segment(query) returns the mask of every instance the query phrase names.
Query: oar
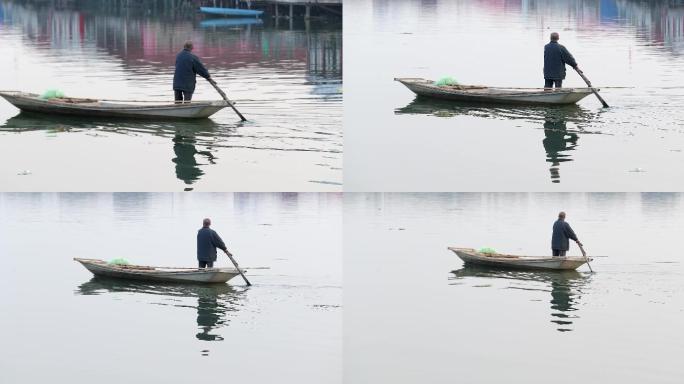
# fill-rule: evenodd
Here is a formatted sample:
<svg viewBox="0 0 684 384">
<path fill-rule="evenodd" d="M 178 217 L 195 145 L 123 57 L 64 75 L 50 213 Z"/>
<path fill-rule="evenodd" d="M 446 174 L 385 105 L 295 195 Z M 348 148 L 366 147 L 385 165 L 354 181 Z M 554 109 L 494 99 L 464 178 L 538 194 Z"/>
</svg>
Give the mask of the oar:
<svg viewBox="0 0 684 384">
<path fill-rule="evenodd" d="M 589 268 L 591 273 L 593 273 L 593 269 L 592 269 L 588 259 L 586 253 L 581 244 L 577 243 L 582 253 Z"/>
<path fill-rule="evenodd" d="M 591 83 L 588 78 L 584 75 L 582 71 L 575 67 L 576 68 L 574 68 L 594 94 L 599 100 L 605 108 L 609 108 L 609 106 L 605 100 L 599 95 L 595 88 L 592 87 Z"/>
<path fill-rule="evenodd" d="M 233 103 L 229 100 L 224 92 L 219 88 L 217 84 L 214 80 L 210 78 L 211 79 L 207 79 L 208 81 L 222 97 L 235 112 L 241 119 L 242 121 L 246 121 L 247 120 L 236 108 Z"/>
<path fill-rule="evenodd" d="M 226 251 L 225 253 L 229 258 L 244 280 L 246 282 L 247 286 L 251 286 L 251 284 L 243 273 L 241 269 L 239 267 L 237 263 L 230 253 Z"/>
</svg>

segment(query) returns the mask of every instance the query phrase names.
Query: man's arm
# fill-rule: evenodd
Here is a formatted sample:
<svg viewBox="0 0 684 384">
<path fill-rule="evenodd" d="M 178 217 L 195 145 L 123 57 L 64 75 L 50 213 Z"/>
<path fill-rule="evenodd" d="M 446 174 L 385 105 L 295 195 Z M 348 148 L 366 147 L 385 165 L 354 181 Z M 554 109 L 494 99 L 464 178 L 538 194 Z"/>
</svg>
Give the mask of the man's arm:
<svg viewBox="0 0 684 384">
<path fill-rule="evenodd" d="M 581 246 L 582 245 L 581 243 L 578 239 L 575 233 L 571 227 L 568 223 L 565 223 L 566 229 L 566 233 L 567 237 L 573 240 L 578 244 Z"/>
<path fill-rule="evenodd" d="M 208 71 L 197 57 L 193 57 L 193 68 L 194 72 L 206 79 L 210 79 L 210 75 Z"/>
<path fill-rule="evenodd" d="M 577 68 L 578 65 L 576 61 L 570 52 L 563 46 L 561 46 L 561 55 L 564 63 L 568 64 L 569 65 L 574 68 Z"/>
<path fill-rule="evenodd" d="M 225 244 L 218 234 L 214 231 L 212 233 L 212 244 L 216 247 L 224 251 L 224 252 L 228 253 L 227 248 Z"/>
</svg>

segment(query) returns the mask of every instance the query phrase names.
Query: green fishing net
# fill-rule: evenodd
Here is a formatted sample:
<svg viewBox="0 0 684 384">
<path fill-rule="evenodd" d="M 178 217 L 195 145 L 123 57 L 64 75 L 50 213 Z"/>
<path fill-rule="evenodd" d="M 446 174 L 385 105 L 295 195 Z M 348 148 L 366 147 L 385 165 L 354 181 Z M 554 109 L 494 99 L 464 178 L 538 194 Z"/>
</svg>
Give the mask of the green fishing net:
<svg viewBox="0 0 684 384">
<path fill-rule="evenodd" d="M 49 89 L 43 93 L 39 98 L 47 100 L 57 98 L 62 98 L 64 97 L 64 93 L 60 90 L 56 89 Z"/>
<path fill-rule="evenodd" d="M 484 247 L 480 249 L 477 251 L 484 254 L 496 254 L 496 251 L 492 248 L 486 247 Z"/>
<path fill-rule="evenodd" d="M 126 259 L 122 258 L 117 258 L 109 261 L 108 264 L 113 265 L 130 265 L 130 264 Z"/>
<path fill-rule="evenodd" d="M 460 84 L 458 82 L 458 81 L 451 77 L 442 77 L 442 78 L 435 82 L 434 85 L 439 86 L 451 86 Z"/>
</svg>

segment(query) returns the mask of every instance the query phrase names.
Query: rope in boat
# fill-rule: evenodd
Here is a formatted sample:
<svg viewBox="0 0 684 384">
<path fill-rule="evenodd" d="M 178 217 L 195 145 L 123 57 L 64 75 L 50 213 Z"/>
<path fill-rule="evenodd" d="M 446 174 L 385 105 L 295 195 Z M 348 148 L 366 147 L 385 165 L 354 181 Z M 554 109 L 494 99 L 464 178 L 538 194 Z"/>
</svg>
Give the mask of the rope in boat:
<svg viewBox="0 0 684 384">
<path fill-rule="evenodd" d="M 499 86 L 471 85 L 464 85 L 442 86 L 435 86 L 442 88 L 454 88 L 459 89 L 459 87 L 464 87 L 459 90 L 467 91 L 473 89 L 496 89 L 519 90 L 549 90 L 547 89 L 556 90 L 589 89 L 589 87 L 569 87 L 555 88 L 533 87 L 521 87 Z M 602 89 L 634 89 L 639 87 L 633 86 L 593 86 L 593 88 Z M 656 89 L 649 87 L 644 87 L 641 89 Z M 669 89 L 669 87 L 661 87 L 660 89 Z M 684 86 L 678 88 L 684 88 Z M 472 87 L 478 87 L 476 88 L 470 88 Z"/>
<path fill-rule="evenodd" d="M 135 265 L 132 264 L 128 265 L 119 265 L 119 267 L 123 267 L 124 269 L 133 270 L 137 269 L 142 270 L 167 269 L 165 270 L 203 270 L 202 268 L 182 267 L 153 266 L 141 265 Z M 271 269 L 271 267 L 258 266 L 256 267 L 240 267 L 240 269 L 245 270 L 249 269 L 254 270 L 260 269 L 259 270 Z M 111 266 L 108 262 L 104 261 L 105 264 Z M 222 269 L 220 268 L 213 268 L 216 269 Z"/>
<path fill-rule="evenodd" d="M 124 270 L 129 274 L 140 275 L 148 275 L 151 273 L 182 273 L 205 272 L 227 272 L 232 271 L 231 269 L 211 268 L 197 268 L 193 269 L 189 268 L 177 268 L 169 269 L 160 267 L 147 269 L 148 268 L 122 268 L 119 266 L 114 267 L 108 264 L 106 266 L 110 268 Z M 245 268 L 240 268 L 243 270 Z M 212 271 L 215 269 L 216 271 Z"/>
<path fill-rule="evenodd" d="M 556 88 L 532 87 L 519 87 L 497 86 L 485 86 L 485 88 L 513 89 L 528 90 L 554 89 Z M 593 86 L 593 88 L 608 89 L 633 89 L 638 87 L 632 86 Z M 562 87 L 564 88 L 557 88 L 561 90 L 564 89 L 587 89 L 590 87 L 566 87 L 568 88 Z M 683 87 L 680 88 L 684 88 L 684 85 Z"/>
<path fill-rule="evenodd" d="M 129 103 L 162 103 L 166 104 L 173 103 L 175 104 L 175 100 L 132 100 L 110 99 L 93 99 L 99 101 L 114 102 Z M 192 100 L 189 102 L 183 102 L 177 104 L 184 104 L 203 103 L 210 102 L 223 101 L 225 100 L 216 99 L 214 100 Z M 235 102 L 231 100 L 232 103 L 236 103 Z"/>
<path fill-rule="evenodd" d="M 645 87 L 635 86 L 607 86 L 593 85 L 592 88 L 607 89 L 684 89 L 684 85 L 680 86 L 649 86 Z M 521 87 L 499 86 L 487 86 L 481 85 L 481 87 L 488 88 L 511 89 L 530 90 L 534 90 L 549 89 L 542 87 Z M 558 89 L 587 89 L 590 87 L 564 87 Z M 469 84 L 462 84 L 462 86 L 474 86 Z M 458 86 L 454 86 L 452 87 L 458 88 Z"/>
<path fill-rule="evenodd" d="M 98 101 L 116 102 L 125 103 L 165 103 L 163 104 L 175 103 L 175 100 L 138 100 L 116 99 L 101 99 L 89 97 L 64 97 L 64 99 L 78 99 Z M 216 99 L 212 100 L 192 100 L 189 102 L 177 103 L 179 104 L 183 104 L 204 103 L 208 102 L 225 101 L 220 99 Z M 0 93 L 21 93 L 28 94 L 28 92 L 9 90 L 0 90 Z M 231 100 L 231 103 L 235 103 L 235 101 Z"/>
</svg>

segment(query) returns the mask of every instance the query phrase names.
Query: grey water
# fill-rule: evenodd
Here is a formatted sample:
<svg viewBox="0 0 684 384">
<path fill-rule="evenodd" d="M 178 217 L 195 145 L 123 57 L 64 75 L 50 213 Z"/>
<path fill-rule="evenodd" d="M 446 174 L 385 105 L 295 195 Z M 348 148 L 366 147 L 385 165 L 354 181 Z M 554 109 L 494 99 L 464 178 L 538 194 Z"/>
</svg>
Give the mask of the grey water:
<svg viewBox="0 0 684 384">
<path fill-rule="evenodd" d="M 338 194 L 152 194 L 127 193 L 109 194 L 4 194 L 0 194 L 0 304 L 2 311 L 0 318 L 0 383 L 65 382 L 156 382 L 183 383 L 198 381 L 273 383 L 285 377 L 299 383 L 341 383 L 342 293 L 342 249 L 341 226 L 342 196 Z M 95 278 L 72 258 L 125 259 L 134 264 L 195 267 L 195 234 L 205 216 L 213 219 L 212 227 L 220 234 L 242 268 L 248 268 L 249 288 L 238 276 L 225 284 L 207 286 L 139 283 Z M 220 255 L 216 266 L 225 267 L 232 265 L 226 257 Z"/>
<path fill-rule="evenodd" d="M 684 223 L 684 194 L 537 193 L 503 194 L 492 193 L 390 194 L 345 194 L 344 215 L 344 382 L 439 383 L 578 383 L 680 383 L 684 370 L 680 362 L 684 349 L 681 327 L 684 322 L 684 264 L 678 243 Z M 586 265 L 571 273 L 501 271 L 468 267 L 446 247 L 490 247 L 499 252 L 522 255 L 550 255 L 551 226 L 560 210 L 565 210 L 569 221 L 592 260 L 593 275 Z M 582 255 L 572 244 L 569 255 Z"/>
<path fill-rule="evenodd" d="M 243 123 L 229 107 L 208 119 L 194 122 L 133 121 L 62 118 L 25 114 L 0 98 L 0 185 L 4 191 L 334 191 L 342 189 L 342 21 L 332 18 L 306 20 L 232 19 L 203 16 L 189 3 L 150 1 L 128 8 L 107 1 L 78 2 L 0 1 L 0 90 L 17 90 L 41 94 L 49 89 L 60 89 L 66 96 L 124 100 L 173 100 L 172 81 L 175 57 L 187 39 L 194 40 L 196 53 L 220 86 L 249 120 Z M 199 76 L 194 100 L 218 100 L 221 96 Z"/>
<path fill-rule="evenodd" d="M 345 187 L 351 191 L 523 191 L 680 191 L 684 186 L 684 115 L 681 110 L 684 105 L 684 7 L 680 1 L 580 0 L 541 1 L 425 0 L 345 0 L 346 73 L 345 78 Z M 570 107 L 523 107 L 433 101 L 418 99 L 394 77 L 420 77 L 436 80 L 450 75 L 462 84 L 514 87 L 543 87 L 543 49 L 552 31 L 560 32 L 560 43 L 566 46 L 611 108 L 604 109 L 593 95 Z M 564 87 L 586 87 L 581 78 L 569 67 Z"/>
</svg>

